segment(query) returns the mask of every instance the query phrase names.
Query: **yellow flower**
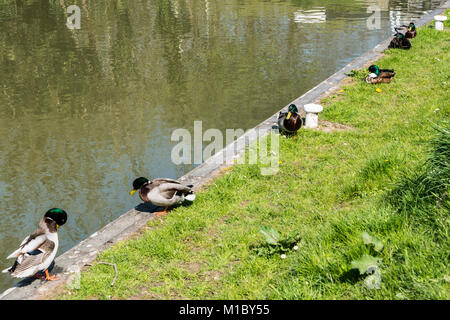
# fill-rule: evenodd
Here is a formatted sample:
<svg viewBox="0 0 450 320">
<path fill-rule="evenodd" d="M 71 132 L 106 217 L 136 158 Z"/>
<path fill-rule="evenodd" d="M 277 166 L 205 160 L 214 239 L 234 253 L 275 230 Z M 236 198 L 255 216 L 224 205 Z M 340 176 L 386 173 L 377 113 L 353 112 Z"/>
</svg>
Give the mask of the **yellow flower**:
<svg viewBox="0 0 450 320">
<path fill-rule="evenodd" d="M 341 89 L 339 92 L 339 93 L 343 93 L 345 91 Z"/>
<path fill-rule="evenodd" d="M 382 90 L 378 88 L 377 87 L 376 92 L 380 93 L 381 91 Z"/>
</svg>

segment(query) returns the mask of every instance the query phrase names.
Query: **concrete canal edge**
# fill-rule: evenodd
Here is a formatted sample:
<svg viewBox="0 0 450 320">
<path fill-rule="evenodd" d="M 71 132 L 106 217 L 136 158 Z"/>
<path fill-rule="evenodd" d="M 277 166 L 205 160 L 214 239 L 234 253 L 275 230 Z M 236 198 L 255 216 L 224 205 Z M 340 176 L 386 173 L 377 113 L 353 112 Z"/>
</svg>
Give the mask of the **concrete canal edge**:
<svg viewBox="0 0 450 320">
<path fill-rule="evenodd" d="M 136 234 L 144 228 L 148 222 L 156 217 L 150 210 L 145 210 L 145 206 L 139 206 L 125 213 L 95 233 L 55 259 L 55 266 L 53 271 L 60 280 L 54 281 L 48 281 L 26 279 L 18 283 L 13 287 L 8 289 L 0 295 L 0 300 L 7 300 L 44 299 L 51 296 L 57 289 L 72 282 L 82 268 L 93 262 L 100 253 L 119 241 L 126 239 Z M 278 114 L 277 112 L 254 128 L 256 135 L 250 135 L 248 131 L 232 143 L 197 167 L 179 179 L 185 183 L 194 184 L 194 189 L 198 190 L 204 185 L 215 178 L 227 167 L 233 164 L 223 164 L 224 154 L 232 154 L 234 160 L 243 155 L 246 147 L 257 139 L 265 136 L 272 130 L 272 126 L 276 125 Z M 341 82 L 351 70 L 358 69 L 380 58 L 390 42 L 390 37 L 361 56 L 352 61 L 343 68 L 292 102 L 298 106 L 302 106 L 308 103 L 316 103 L 337 90 L 340 86 Z M 434 16 L 441 13 L 450 7 L 450 0 L 416 22 L 416 26 L 422 26 L 432 21 Z M 288 105 L 281 110 L 287 110 Z M 144 210 L 139 212 L 136 208 Z"/>
</svg>

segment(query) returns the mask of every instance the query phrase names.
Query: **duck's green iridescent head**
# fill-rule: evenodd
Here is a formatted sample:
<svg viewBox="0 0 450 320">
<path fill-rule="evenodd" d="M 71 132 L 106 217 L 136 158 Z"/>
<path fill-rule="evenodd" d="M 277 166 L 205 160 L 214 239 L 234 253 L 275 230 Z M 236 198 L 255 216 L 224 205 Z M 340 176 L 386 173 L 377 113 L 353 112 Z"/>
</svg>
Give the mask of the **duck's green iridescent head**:
<svg viewBox="0 0 450 320">
<path fill-rule="evenodd" d="M 57 208 L 52 208 L 45 213 L 44 217 L 49 218 L 55 221 L 56 223 L 56 227 L 57 229 L 61 226 L 65 224 L 67 220 L 67 214 L 64 210 Z"/>
<path fill-rule="evenodd" d="M 291 104 L 288 109 L 289 112 L 293 113 L 297 113 L 298 111 L 298 110 L 296 106 L 297 105 Z"/>
<path fill-rule="evenodd" d="M 147 178 L 143 177 L 139 177 L 133 181 L 133 190 L 130 191 L 130 195 L 132 195 L 138 190 L 145 184 L 150 181 Z"/>
<path fill-rule="evenodd" d="M 416 28 L 414 23 L 412 21 L 409 25 L 409 29 L 410 31 L 414 31 Z"/>
<path fill-rule="evenodd" d="M 380 72 L 379 69 L 380 68 L 376 65 L 372 65 L 368 68 L 369 72 L 374 73 L 378 76 Z"/>
<path fill-rule="evenodd" d="M 404 37 L 405 36 L 401 33 L 397 33 L 396 35 L 399 39 L 403 39 Z"/>
<path fill-rule="evenodd" d="M 289 120 L 293 113 L 294 113 L 294 114 L 298 112 L 298 111 L 297 107 L 293 104 L 291 104 L 288 108 L 288 115 L 286 117 L 287 120 Z"/>
</svg>

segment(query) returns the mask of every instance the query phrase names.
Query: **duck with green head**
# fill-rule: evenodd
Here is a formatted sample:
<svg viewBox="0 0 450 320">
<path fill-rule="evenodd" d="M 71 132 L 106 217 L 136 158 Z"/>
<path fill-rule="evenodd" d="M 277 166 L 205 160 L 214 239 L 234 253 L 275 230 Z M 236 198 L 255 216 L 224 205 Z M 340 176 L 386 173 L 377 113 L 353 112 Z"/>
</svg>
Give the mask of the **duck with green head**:
<svg viewBox="0 0 450 320">
<path fill-rule="evenodd" d="M 405 32 L 405 34 L 404 32 L 405 38 L 415 38 L 417 35 L 416 27 L 413 21 L 408 25 L 402 25 L 401 28 L 404 28 Z"/>
<path fill-rule="evenodd" d="M 33 276 L 37 278 L 48 280 L 57 280 L 55 275 L 49 277 L 48 269 L 52 263 L 57 253 L 59 243 L 58 238 L 57 231 L 59 227 L 65 224 L 67 220 L 67 213 L 63 210 L 58 208 L 54 208 L 47 211 L 42 219 L 41 219 L 37 229 L 23 240 L 18 249 L 9 255 L 6 259 L 16 259 L 13 265 L 2 272 L 9 273 L 12 277 L 21 278 Z M 43 273 L 45 275 L 39 275 Z"/>
<path fill-rule="evenodd" d="M 186 200 L 192 202 L 196 198 L 193 189 L 193 185 L 183 185 L 180 181 L 172 179 L 164 178 L 155 179 L 151 181 L 144 177 L 139 177 L 133 181 L 133 188 L 129 194 L 132 195 L 139 190 L 139 195 L 142 201 L 156 205 L 156 206 L 165 207 L 163 211 L 154 213 L 159 216 L 166 214 L 168 207 L 184 202 Z"/>
<path fill-rule="evenodd" d="M 388 47 L 389 49 L 393 49 L 397 48 L 399 49 L 403 49 L 407 50 L 411 48 L 411 43 L 402 33 L 398 32 L 394 35 L 394 37 L 391 41 Z"/>
<path fill-rule="evenodd" d="M 376 65 L 372 65 L 368 68 L 369 74 L 366 78 L 366 82 L 369 83 L 373 84 L 382 83 L 389 83 L 395 75 L 396 74 L 393 69 L 381 69 Z"/>
<path fill-rule="evenodd" d="M 278 121 L 277 121 L 280 133 L 287 135 L 288 134 L 292 135 L 296 135 L 297 131 L 301 128 L 302 124 L 302 120 L 298 112 L 296 105 L 292 104 L 288 107 L 288 112 L 280 112 L 278 117 Z"/>
</svg>

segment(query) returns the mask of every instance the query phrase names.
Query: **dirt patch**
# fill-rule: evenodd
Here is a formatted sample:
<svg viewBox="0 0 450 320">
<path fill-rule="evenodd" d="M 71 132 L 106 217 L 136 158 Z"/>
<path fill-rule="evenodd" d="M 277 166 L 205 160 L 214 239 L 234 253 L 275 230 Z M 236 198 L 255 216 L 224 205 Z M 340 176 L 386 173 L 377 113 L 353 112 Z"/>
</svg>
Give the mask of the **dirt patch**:
<svg viewBox="0 0 450 320">
<path fill-rule="evenodd" d="M 183 300 L 188 299 L 188 298 L 179 294 L 173 290 L 172 289 L 169 293 L 169 298 L 165 295 L 152 292 L 151 289 L 160 285 L 155 285 L 154 283 L 151 287 L 147 288 L 143 288 L 140 293 L 138 293 L 135 295 L 128 298 L 126 299 L 129 300 L 168 300 L 166 299 L 175 300 Z"/>
<path fill-rule="evenodd" d="M 160 294 L 155 293 L 151 291 L 153 289 L 151 288 L 162 286 L 165 284 L 163 283 L 154 283 L 153 282 L 152 287 L 148 288 L 146 287 L 142 287 L 137 290 L 138 292 L 134 295 L 126 299 L 131 300 L 160 300 L 165 299 L 163 298 L 165 297 Z"/>
<path fill-rule="evenodd" d="M 202 276 L 203 276 L 204 280 L 208 282 L 215 282 L 220 280 L 225 272 L 221 270 L 211 270 L 204 272 Z"/>
<path fill-rule="evenodd" d="M 241 202 L 240 202 L 239 206 L 242 208 L 246 207 L 250 202 L 250 200 L 246 200 Z"/>
<path fill-rule="evenodd" d="M 191 262 L 189 262 L 181 263 L 179 266 L 184 269 L 188 271 L 189 273 L 196 274 L 205 266 L 204 263 L 195 261 Z"/>
<path fill-rule="evenodd" d="M 217 227 L 214 227 L 212 228 L 207 231 L 207 235 L 211 238 L 217 238 L 219 232 Z"/>
<path fill-rule="evenodd" d="M 183 241 L 183 242 L 193 254 L 194 253 L 201 251 L 206 249 L 203 247 L 197 246 L 193 243 L 189 237 L 186 237 Z"/>
<path fill-rule="evenodd" d="M 324 132 L 332 132 L 341 131 L 354 130 L 354 128 L 350 126 L 342 124 L 330 122 L 325 120 L 319 120 L 319 127 L 316 129 L 315 130 L 323 131 Z"/>
<path fill-rule="evenodd" d="M 220 218 L 219 218 L 218 222 L 221 223 L 227 223 L 228 219 L 232 218 L 232 216 L 228 215 L 222 217 Z M 249 200 L 248 202 L 250 202 Z"/>
</svg>

